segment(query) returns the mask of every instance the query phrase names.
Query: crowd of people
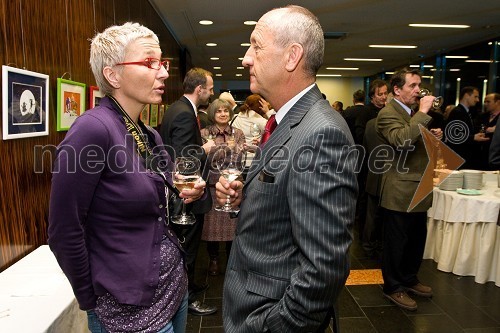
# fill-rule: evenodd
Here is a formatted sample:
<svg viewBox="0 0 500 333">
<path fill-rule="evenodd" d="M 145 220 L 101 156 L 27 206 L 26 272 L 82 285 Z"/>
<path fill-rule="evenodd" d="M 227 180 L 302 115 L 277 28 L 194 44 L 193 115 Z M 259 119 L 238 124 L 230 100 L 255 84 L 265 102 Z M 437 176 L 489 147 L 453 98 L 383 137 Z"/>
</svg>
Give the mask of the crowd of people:
<svg viewBox="0 0 500 333">
<path fill-rule="evenodd" d="M 443 141 L 465 160 L 459 169 L 498 170 L 500 136 L 494 134 L 500 113 L 500 93 L 485 94 L 483 113 L 473 109 L 479 101 L 479 88 L 468 86 L 461 88 L 458 105 L 446 106 L 445 111 L 435 107 L 433 96 L 420 97 L 419 92 L 422 88 L 421 75 L 417 70 L 403 69 L 393 74 L 389 82 L 377 79 L 371 82 L 369 89 L 370 104 L 364 105 L 364 91 L 357 90 L 353 95 L 353 105 L 341 112 L 349 126 L 352 135 L 361 151 L 358 161 L 358 181 L 359 191 L 356 212 L 356 228 L 363 248 L 367 256 L 381 259 L 384 284 L 384 296 L 397 305 L 408 310 L 417 310 L 417 304 L 409 294 L 432 297 L 432 288 L 421 283 L 417 276 L 425 245 L 426 235 L 426 213 L 431 203 L 431 196 L 427 197 L 415 205 L 410 204 L 420 183 L 424 181 L 423 173 L 429 159 L 420 132 L 419 126 L 429 129 L 436 138 Z M 385 145 L 393 148 L 391 154 L 381 155 L 376 152 Z M 397 163 L 403 159 L 408 172 L 401 172 L 403 166 Z M 389 169 L 380 172 L 381 166 Z"/>
<path fill-rule="evenodd" d="M 428 127 L 438 140 L 443 140 L 444 122 L 464 121 L 470 136 L 453 148 L 466 159 L 467 167 L 490 165 L 466 153 L 482 151 L 482 158 L 487 158 L 492 136 L 494 148 L 500 146 L 500 135 L 495 130 L 500 108 L 499 93 L 487 94 L 480 128 L 469 111 L 478 101 L 478 89 L 469 86 L 461 90 L 460 105 L 443 115 L 432 107 L 434 96 L 419 97 L 421 73 L 405 68 L 395 73 L 389 82 L 374 79 L 368 91 L 369 103 L 365 105 L 365 91 L 359 90 L 353 94 L 353 105 L 344 110 L 340 101 L 331 106 L 314 81 L 323 61 L 324 35 L 317 17 L 303 7 L 291 5 L 266 12 L 255 25 L 242 65 L 249 69 L 251 95 L 238 106 L 230 92 L 223 92 L 215 100 L 213 74 L 201 68 L 190 68 L 183 81 L 184 94 L 167 109 L 159 132 L 143 124 L 139 116 L 146 104 L 160 104 L 169 74 L 169 62 L 163 59 L 157 35 L 137 22 L 109 27 L 91 40 L 90 64 L 99 89 L 106 95 L 96 107 L 79 116 L 59 146 L 53 174 L 49 216 L 48 243 L 72 287 L 81 310 L 86 310 L 90 332 L 185 332 L 187 313 L 204 316 L 220 310 L 198 297 L 210 286 L 197 283 L 195 264 L 202 240 L 206 242 L 210 260 L 207 269 L 210 275 L 221 274 L 219 244 L 223 242 L 228 255 L 223 290 L 223 319 L 225 332 L 325 332 L 332 320 L 334 332 L 339 332 L 336 302 L 349 274 L 349 252 L 355 223 L 364 248 L 371 256 L 381 256 L 384 282 L 383 294 L 390 302 L 410 311 L 418 307 L 409 294 L 432 297 L 432 289 L 417 278 L 426 238 L 426 212 L 430 205 L 431 195 L 412 207 L 410 202 L 422 177 L 427 157 L 419 126 Z M 357 146 L 372 152 L 382 145 L 393 147 L 397 156 L 383 161 L 384 173 L 373 172 L 380 160 L 362 159 L 344 148 Z M 247 159 L 239 173 L 231 179 L 220 165 L 217 155 L 228 150 L 242 152 Z M 200 164 L 200 177 L 190 184 L 174 163 L 178 157 L 194 157 Z M 184 213 L 194 215 L 195 224 L 179 225 L 171 221 L 181 199 Z M 397 163 L 403 153 L 408 172 L 402 174 Z M 173 176 L 187 183 L 176 190 Z M 499 165 L 500 157 L 494 155 L 494 165 Z M 77 152 L 80 164 L 71 159 Z M 223 206 L 231 207 L 231 213 L 222 210 Z"/>
</svg>

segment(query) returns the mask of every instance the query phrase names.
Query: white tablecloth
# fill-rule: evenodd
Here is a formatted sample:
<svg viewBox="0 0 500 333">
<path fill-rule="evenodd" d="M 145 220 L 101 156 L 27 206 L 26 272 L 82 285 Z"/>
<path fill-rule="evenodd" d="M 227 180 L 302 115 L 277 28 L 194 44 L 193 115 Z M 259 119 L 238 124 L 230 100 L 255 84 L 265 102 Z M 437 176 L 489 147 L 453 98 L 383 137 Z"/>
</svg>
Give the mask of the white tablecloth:
<svg viewBox="0 0 500 333">
<path fill-rule="evenodd" d="M 85 312 L 79 309 L 69 282 L 61 270 L 48 246 L 43 245 L 0 274 L 0 332 L 11 332 L 35 333 L 44 332 L 69 332 L 73 333 L 88 332 Z"/>
<path fill-rule="evenodd" d="M 462 195 L 452 191 L 444 191 L 434 188 L 433 195 L 433 203 L 428 212 L 428 228 L 424 259 L 432 259 L 438 264 L 437 269 L 463 276 L 474 276 L 476 282 L 483 283 L 490 281 L 494 281 L 496 285 L 500 287 L 500 228 L 497 224 L 499 219 L 500 205 L 500 190 L 497 186 L 496 175 L 487 174 L 485 178 L 485 187 L 481 190 L 484 194 L 477 196 Z"/>
</svg>

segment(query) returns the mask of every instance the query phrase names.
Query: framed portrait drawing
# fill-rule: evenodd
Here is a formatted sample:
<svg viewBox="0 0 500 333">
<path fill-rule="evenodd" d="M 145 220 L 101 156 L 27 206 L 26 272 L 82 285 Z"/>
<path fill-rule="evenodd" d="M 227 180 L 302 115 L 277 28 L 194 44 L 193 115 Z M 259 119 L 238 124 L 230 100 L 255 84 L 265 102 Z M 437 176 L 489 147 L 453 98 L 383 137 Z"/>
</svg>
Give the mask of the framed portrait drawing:
<svg viewBox="0 0 500 333">
<path fill-rule="evenodd" d="M 95 86 L 90 86 L 89 89 L 89 109 L 91 109 L 99 105 L 100 99 L 105 96 L 104 95 L 99 89 L 99 87 Z"/>
<path fill-rule="evenodd" d="M 142 122 L 146 125 L 149 125 L 150 123 L 150 104 L 147 104 L 144 108 L 140 115 L 140 118 Z"/>
<path fill-rule="evenodd" d="M 59 78 L 57 80 L 57 131 L 65 131 L 69 129 L 77 117 L 85 112 L 85 102 L 86 84 Z"/>
<path fill-rule="evenodd" d="M 158 125 L 158 115 L 159 105 L 155 104 L 151 105 L 150 106 L 150 126 L 153 127 L 157 127 Z"/>
<path fill-rule="evenodd" d="M 2 133 L 3 140 L 39 136 L 45 136 L 49 134 L 48 118 L 49 98 L 49 77 L 48 75 L 3 65 L 2 70 L 2 118 L 3 122 Z"/>
</svg>

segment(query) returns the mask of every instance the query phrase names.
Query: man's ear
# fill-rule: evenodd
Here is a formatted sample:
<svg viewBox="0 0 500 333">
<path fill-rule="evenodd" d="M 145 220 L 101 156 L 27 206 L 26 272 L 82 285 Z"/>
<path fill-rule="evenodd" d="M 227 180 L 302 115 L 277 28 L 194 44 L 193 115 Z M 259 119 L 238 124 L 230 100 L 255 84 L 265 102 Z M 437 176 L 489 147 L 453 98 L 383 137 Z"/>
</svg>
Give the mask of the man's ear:
<svg viewBox="0 0 500 333">
<path fill-rule="evenodd" d="M 400 94 L 401 89 L 399 87 L 395 86 L 393 88 L 393 95 L 395 96 L 399 96 Z"/>
<path fill-rule="evenodd" d="M 286 63 L 285 67 L 287 71 L 291 72 L 295 70 L 300 62 L 302 60 L 304 51 L 302 45 L 298 43 L 294 43 L 288 47 L 285 54 L 286 54 Z"/>
<path fill-rule="evenodd" d="M 106 66 L 103 70 L 103 74 L 105 78 L 106 78 L 110 85 L 116 89 L 120 88 L 120 85 L 119 80 L 120 74 L 115 71 L 112 67 Z"/>
</svg>

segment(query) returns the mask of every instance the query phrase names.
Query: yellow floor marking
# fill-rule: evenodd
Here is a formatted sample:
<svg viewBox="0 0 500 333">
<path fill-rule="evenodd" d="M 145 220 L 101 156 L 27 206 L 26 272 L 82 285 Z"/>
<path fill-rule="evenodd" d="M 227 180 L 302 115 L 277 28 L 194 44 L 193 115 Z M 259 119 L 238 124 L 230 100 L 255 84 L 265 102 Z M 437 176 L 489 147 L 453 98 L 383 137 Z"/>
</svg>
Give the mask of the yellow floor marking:
<svg viewBox="0 0 500 333">
<path fill-rule="evenodd" d="M 365 269 L 361 270 L 351 270 L 349 276 L 347 280 L 346 285 L 358 285 L 379 284 L 383 284 L 382 273 L 380 269 Z"/>
</svg>

